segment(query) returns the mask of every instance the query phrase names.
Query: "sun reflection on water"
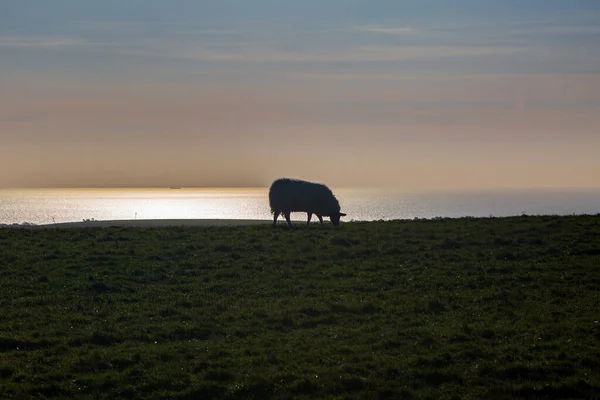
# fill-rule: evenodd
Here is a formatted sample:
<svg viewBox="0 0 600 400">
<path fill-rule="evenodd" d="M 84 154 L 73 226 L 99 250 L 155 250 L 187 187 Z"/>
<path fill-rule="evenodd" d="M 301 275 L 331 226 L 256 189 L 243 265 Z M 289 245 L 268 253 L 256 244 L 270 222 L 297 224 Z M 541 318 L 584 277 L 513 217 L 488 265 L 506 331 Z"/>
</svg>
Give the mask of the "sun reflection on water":
<svg viewBox="0 0 600 400">
<path fill-rule="evenodd" d="M 0 212 L 5 216 L 1 222 L 6 224 L 28 222 L 39 224 L 80 221 L 85 219 L 104 220 L 145 219 L 270 219 L 270 211 L 268 206 L 267 189 L 259 188 L 241 189 L 97 189 L 25 189 L 0 191 Z"/>
<path fill-rule="evenodd" d="M 120 189 L 0 189 L 0 224 L 48 224 L 64 222 L 76 222 L 88 219 L 101 220 L 192 219 L 249 219 L 270 220 L 272 216 L 269 209 L 268 188 L 240 188 Z M 562 190 L 529 190 L 440 193 L 404 193 L 396 191 L 355 189 L 334 189 L 335 194 L 347 216 L 343 221 L 359 221 L 421 218 L 474 216 L 485 217 L 490 216 L 529 215 L 544 214 L 548 215 L 595 214 L 600 210 L 600 189 Z M 306 213 L 292 213 L 292 220 L 306 221 Z"/>
</svg>

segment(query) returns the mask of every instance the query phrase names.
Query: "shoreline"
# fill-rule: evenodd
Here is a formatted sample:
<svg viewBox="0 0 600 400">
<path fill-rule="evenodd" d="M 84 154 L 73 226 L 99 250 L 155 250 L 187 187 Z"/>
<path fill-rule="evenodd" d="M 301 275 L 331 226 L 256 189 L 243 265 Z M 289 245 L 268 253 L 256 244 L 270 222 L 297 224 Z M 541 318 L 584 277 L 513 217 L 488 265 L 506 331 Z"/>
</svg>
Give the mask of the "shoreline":
<svg viewBox="0 0 600 400">
<path fill-rule="evenodd" d="M 128 220 L 89 220 L 43 224 L 24 223 L 20 224 L 0 224 L 0 229 L 33 229 L 66 228 L 113 227 L 179 227 L 177 226 L 194 227 L 245 226 L 256 225 L 272 225 L 272 219 L 138 219 Z M 464 219 L 499 219 L 523 217 L 569 217 L 580 216 L 599 217 L 600 213 L 583 213 L 575 214 L 527 214 L 504 216 L 469 216 L 447 217 L 418 218 L 420 217 L 404 219 L 384 219 L 368 221 L 357 220 L 343 221 L 344 224 L 355 222 L 386 222 L 404 220 L 404 221 L 419 220 L 436 220 L 447 219 L 451 220 Z M 293 224 L 306 225 L 306 220 L 292 219 Z M 278 220 L 276 225 L 286 225 L 285 220 Z M 318 220 L 312 220 L 311 224 L 318 224 Z M 324 221 L 327 226 L 330 221 Z"/>
<path fill-rule="evenodd" d="M 0 228 L 76 228 L 101 227 L 162 227 L 185 226 L 201 227 L 208 226 L 242 226 L 268 224 L 273 222 L 270 220 L 230 219 L 138 219 L 136 220 L 91 220 L 75 222 L 67 222 L 37 225 L 31 224 L 0 225 Z"/>
</svg>

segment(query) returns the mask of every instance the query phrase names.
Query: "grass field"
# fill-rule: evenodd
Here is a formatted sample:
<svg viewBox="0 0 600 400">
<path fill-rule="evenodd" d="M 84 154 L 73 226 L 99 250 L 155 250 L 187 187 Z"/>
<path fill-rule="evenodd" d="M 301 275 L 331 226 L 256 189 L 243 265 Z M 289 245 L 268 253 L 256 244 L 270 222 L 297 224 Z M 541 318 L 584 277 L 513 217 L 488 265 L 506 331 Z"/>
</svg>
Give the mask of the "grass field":
<svg viewBox="0 0 600 400">
<path fill-rule="evenodd" d="M 270 225 L 230 227 L 0 229 L 0 398 L 225 398 L 414 398 L 419 399 L 600 398 L 600 216 L 522 216 L 509 218 L 475 218 L 346 223 L 336 230 L 331 225 L 273 229 Z"/>
</svg>

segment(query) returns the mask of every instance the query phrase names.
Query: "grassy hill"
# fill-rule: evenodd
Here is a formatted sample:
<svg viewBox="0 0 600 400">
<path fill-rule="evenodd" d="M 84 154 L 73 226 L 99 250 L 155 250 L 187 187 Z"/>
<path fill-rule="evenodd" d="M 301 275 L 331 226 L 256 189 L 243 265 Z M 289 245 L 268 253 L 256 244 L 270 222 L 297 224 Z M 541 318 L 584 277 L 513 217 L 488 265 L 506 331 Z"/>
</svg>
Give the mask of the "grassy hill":
<svg viewBox="0 0 600 400">
<path fill-rule="evenodd" d="M 293 229 L 258 226 L 227 227 L 0 229 L 0 398 L 141 398 L 418 398 L 600 398 L 600 216 L 523 216 L 510 218 L 475 218 L 346 223 L 336 230 L 329 225 Z"/>
</svg>

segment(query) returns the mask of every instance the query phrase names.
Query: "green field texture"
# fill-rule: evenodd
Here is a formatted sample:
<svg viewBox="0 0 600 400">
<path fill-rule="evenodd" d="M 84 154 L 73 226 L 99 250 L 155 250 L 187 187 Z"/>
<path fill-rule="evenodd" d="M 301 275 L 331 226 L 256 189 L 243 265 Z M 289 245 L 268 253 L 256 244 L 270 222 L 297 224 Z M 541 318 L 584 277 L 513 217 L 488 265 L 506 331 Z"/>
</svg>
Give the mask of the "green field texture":
<svg viewBox="0 0 600 400">
<path fill-rule="evenodd" d="M 520 216 L 507 218 L 447 218 L 343 223 L 340 228 L 317 224 L 294 228 L 263 226 L 216 227 L 0 229 L 0 398 L 165 399 L 411 398 L 418 399 L 600 398 L 600 216 Z"/>
</svg>

